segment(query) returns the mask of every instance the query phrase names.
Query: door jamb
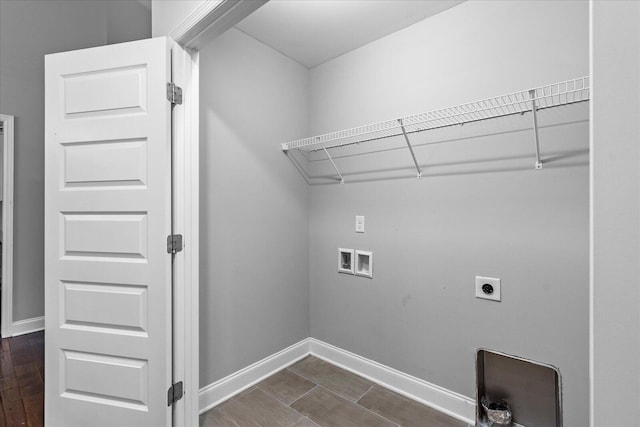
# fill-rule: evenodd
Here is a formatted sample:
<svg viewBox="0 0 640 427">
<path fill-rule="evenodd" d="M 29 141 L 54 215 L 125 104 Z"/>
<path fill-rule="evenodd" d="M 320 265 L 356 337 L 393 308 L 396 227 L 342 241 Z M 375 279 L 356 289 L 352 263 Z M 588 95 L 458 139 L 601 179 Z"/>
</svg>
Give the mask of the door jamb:
<svg viewBox="0 0 640 427">
<path fill-rule="evenodd" d="M 12 337 L 13 321 L 13 222 L 14 199 L 13 201 L 14 185 L 14 116 L 2 114 L 0 114 L 0 120 L 3 124 L 3 160 L 2 229 L 3 233 L 2 248 L 2 290 L 1 303 L 2 309 L 1 329 L 0 333 L 3 338 Z"/>
<path fill-rule="evenodd" d="M 198 108 L 199 104 L 198 69 L 198 52 L 172 48 L 173 64 L 172 82 L 183 89 L 183 104 L 174 106 L 173 113 L 174 169 L 173 179 L 174 197 L 174 227 L 175 233 L 184 235 L 184 249 L 177 253 L 174 260 L 174 332 L 174 358 L 173 378 L 184 383 L 184 398 L 174 404 L 173 418 L 175 426 L 197 426 L 199 417 L 199 261 L 198 227 L 199 223 L 199 183 L 198 160 L 199 141 Z"/>
</svg>

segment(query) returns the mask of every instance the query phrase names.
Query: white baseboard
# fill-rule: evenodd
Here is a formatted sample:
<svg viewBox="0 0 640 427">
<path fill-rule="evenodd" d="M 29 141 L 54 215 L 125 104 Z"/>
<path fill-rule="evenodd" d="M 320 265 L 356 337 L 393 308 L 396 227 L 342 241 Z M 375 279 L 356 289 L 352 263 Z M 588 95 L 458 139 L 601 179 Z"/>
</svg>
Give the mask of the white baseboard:
<svg viewBox="0 0 640 427">
<path fill-rule="evenodd" d="M 17 321 L 13 322 L 11 326 L 11 336 L 17 336 L 44 330 L 45 324 L 44 320 L 44 316 L 40 316 L 42 317 L 38 317 Z"/>
<path fill-rule="evenodd" d="M 276 372 L 294 363 L 309 354 L 313 355 L 361 376 L 409 398 L 415 400 L 471 425 L 475 425 L 475 400 L 433 384 L 313 338 L 308 338 L 207 386 L 199 390 L 200 414 L 257 383 Z"/>
<path fill-rule="evenodd" d="M 333 364 L 370 380 L 400 394 L 417 401 L 471 425 L 475 425 L 475 401 L 468 397 L 412 376 L 316 339 L 309 338 L 310 353 Z"/>
<path fill-rule="evenodd" d="M 305 357 L 309 354 L 309 339 L 307 338 L 293 345 L 247 367 L 200 389 L 199 396 L 199 406 L 201 414 L 277 372 Z"/>
</svg>

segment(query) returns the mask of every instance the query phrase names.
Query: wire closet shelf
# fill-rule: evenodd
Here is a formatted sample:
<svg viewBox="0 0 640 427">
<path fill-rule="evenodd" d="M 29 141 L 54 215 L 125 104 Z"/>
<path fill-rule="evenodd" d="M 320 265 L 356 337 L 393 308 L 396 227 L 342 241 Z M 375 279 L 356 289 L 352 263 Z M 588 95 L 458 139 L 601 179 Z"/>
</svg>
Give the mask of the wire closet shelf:
<svg viewBox="0 0 640 427">
<path fill-rule="evenodd" d="M 423 175 L 415 157 L 409 136 L 415 133 L 514 115 L 520 115 L 532 111 L 532 128 L 534 132 L 535 152 L 535 169 L 542 169 L 542 163 L 540 159 L 538 137 L 537 111 L 566 105 L 589 101 L 590 97 L 590 77 L 586 76 L 472 102 L 395 119 L 282 143 L 280 148 L 286 153 L 291 150 L 310 151 L 324 151 L 342 183 L 344 181 L 328 150 L 355 144 L 360 144 L 387 138 L 403 136 L 406 142 L 416 168 L 418 179 Z"/>
</svg>

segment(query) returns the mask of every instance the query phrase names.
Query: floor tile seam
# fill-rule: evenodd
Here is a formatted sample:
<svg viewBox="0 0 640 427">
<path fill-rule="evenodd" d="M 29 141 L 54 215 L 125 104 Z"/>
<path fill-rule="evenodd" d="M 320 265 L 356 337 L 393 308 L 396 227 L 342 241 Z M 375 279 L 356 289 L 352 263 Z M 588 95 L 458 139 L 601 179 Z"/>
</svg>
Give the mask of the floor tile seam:
<svg viewBox="0 0 640 427">
<path fill-rule="evenodd" d="M 291 369 L 290 370 L 291 366 L 289 366 L 278 372 L 286 371 L 291 374 L 295 376 L 300 377 L 300 379 L 305 380 L 311 383 L 315 386 L 316 385 L 318 385 L 317 381 L 311 379 L 303 375 L 302 374 Z M 267 380 L 272 377 L 269 377 L 262 381 L 261 382 L 261 383 Z"/>
<path fill-rule="evenodd" d="M 294 408 L 292 406 L 301 399 L 308 395 L 310 393 L 317 388 L 320 387 L 325 388 L 320 385 L 315 383 L 313 384 L 315 384 L 313 388 L 312 388 L 290 404 L 288 405 L 291 409 L 298 411 Z"/>
<path fill-rule="evenodd" d="M 239 426 L 235 421 L 235 417 L 224 410 L 224 406 L 218 406 L 218 407 L 211 408 L 213 409 L 211 410 L 216 409 L 225 415 L 229 418 L 230 418 L 233 423 Z"/>
<path fill-rule="evenodd" d="M 324 427 L 322 426 L 307 416 L 304 416 L 304 418 L 308 420 L 310 422 L 315 426 L 320 427 Z"/>
<path fill-rule="evenodd" d="M 203 414 L 198 415 L 198 425 L 200 425 L 203 427 L 207 427 L 207 420 L 211 414 L 212 417 L 215 410 L 219 412 L 223 415 L 227 416 L 227 414 L 216 408 L 212 408 Z M 231 421 L 235 427 L 239 427 L 237 423 L 231 419 L 228 420 Z M 204 423 L 202 423 L 202 420 L 204 416 Z"/>
<path fill-rule="evenodd" d="M 400 427 L 400 424 L 399 424 L 376 412 L 375 412 L 368 408 L 360 404 L 359 401 L 377 384 L 373 383 L 369 389 L 355 402 L 354 403 L 361 408 L 370 413 L 380 417 L 394 425 L 398 427 Z"/>
<path fill-rule="evenodd" d="M 334 394 L 343 398 L 344 399 L 353 403 L 356 403 L 358 399 L 352 401 L 350 398 L 335 391 L 329 389 L 325 386 L 321 384 L 317 381 L 308 377 L 301 373 L 296 371 L 292 370 L 292 372 L 302 377 L 303 378 L 308 380 L 317 385 L 318 385 Z M 359 378 L 365 379 L 366 381 L 372 383 L 371 387 L 376 384 L 356 374 L 350 373 L 353 375 Z M 334 365 L 329 364 L 333 367 Z M 349 373 L 351 372 L 347 371 L 345 371 Z M 367 389 L 367 393 L 368 391 L 370 389 Z M 286 368 L 289 369 L 291 368 Z"/>
<path fill-rule="evenodd" d="M 361 404 L 360 401 L 376 386 L 380 387 L 381 389 L 386 390 L 393 392 L 394 391 L 389 389 L 379 384 L 374 383 L 367 392 L 366 392 L 357 400 L 356 404 L 369 411 L 385 418 L 387 418 L 381 415 L 369 408 Z M 417 404 L 418 406 L 427 408 L 432 410 L 442 415 L 447 415 L 439 411 L 434 409 L 418 401 L 402 395 L 399 396 L 402 398 L 407 399 L 410 403 Z M 394 421 L 390 420 L 391 422 L 395 423 Z"/>
<path fill-rule="evenodd" d="M 286 368 L 286 369 L 299 376 L 311 382 L 316 385 L 318 385 L 320 384 L 316 381 L 297 371 L 296 371 L 290 367 Z"/>
<path fill-rule="evenodd" d="M 376 384 L 375 383 L 371 383 L 373 384 L 361 395 L 356 399 L 354 403 L 355 403 L 359 405 L 359 401 L 367 394 L 371 391 Z"/>
<path fill-rule="evenodd" d="M 285 369 L 289 371 L 306 379 L 315 383 L 315 381 L 313 381 L 307 377 L 302 373 L 295 368 L 295 364 L 285 368 Z"/>
<path fill-rule="evenodd" d="M 357 403 L 355 403 L 355 405 L 374 415 L 379 417 L 386 421 L 387 421 L 393 425 L 393 426 L 400 427 L 400 424 L 396 423 L 396 422 L 391 420 L 386 417 L 371 410 Z"/>
<path fill-rule="evenodd" d="M 355 402 L 353 402 L 334 392 L 319 384 L 316 386 L 323 389 L 326 391 L 337 398 L 341 399 L 358 407 L 363 409 L 371 414 L 384 420 L 392 424 L 393 426 L 400 427 L 400 425 L 393 421 L 381 415 L 374 412 L 363 406 L 362 406 Z"/>
<path fill-rule="evenodd" d="M 256 385 L 252 385 L 228 398 L 211 409 L 215 409 L 216 408 L 221 409 L 225 406 L 226 406 L 236 399 L 240 397 L 240 395 L 245 394 L 252 393 L 250 392 L 257 388 L 257 386 Z"/>
<path fill-rule="evenodd" d="M 286 406 L 290 406 L 293 402 L 291 403 L 287 403 L 287 402 L 283 400 L 275 394 L 263 388 L 258 384 L 255 387 L 263 392 L 269 396 L 274 398 Z M 312 384 L 315 386 L 303 394 L 307 393 L 312 389 L 315 388 L 316 384 L 314 383 Z"/>
<path fill-rule="evenodd" d="M 300 421 L 301 418 L 307 418 L 306 416 L 288 405 L 270 393 L 264 390 L 257 384 L 251 387 L 255 390 L 260 390 L 268 396 L 274 399 L 279 403 L 281 403 L 284 407 L 289 409 L 293 411 L 300 416 L 297 421 Z M 223 409 L 234 399 L 232 397 L 222 404 L 217 406 L 211 409 L 218 409 L 222 413 L 228 417 L 239 427 L 241 426 L 235 421 L 234 416 Z"/>
<path fill-rule="evenodd" d="M 359 379 L 362 379 L 368 382 L 372 382 L 371 381 L 355 373 L 334 364 L 326 360 L 318 358 L 312 355 L 310 355 L 318 360 L 322 365 L 330 366 L 328 367 L 335 369 L 337 373 L 341 375 L 346 374 L 346 376 L 353 376 Z M 300 371 L 298 371 L 294 364 L 288 367 L 291 371 L 299 375 L 304 376 Z"/>
<path fill-rule="evenodd" d="M 299 415 L 299 418 L 297 420 L 298 423 L 304 419 L 307 419 L 311 421 L 315 425 L 319 427 L 321 427 L 310 418 L 298 411 L 293 408 L 289 407 L 288 408 L 294 412 Z"/>
</svg>

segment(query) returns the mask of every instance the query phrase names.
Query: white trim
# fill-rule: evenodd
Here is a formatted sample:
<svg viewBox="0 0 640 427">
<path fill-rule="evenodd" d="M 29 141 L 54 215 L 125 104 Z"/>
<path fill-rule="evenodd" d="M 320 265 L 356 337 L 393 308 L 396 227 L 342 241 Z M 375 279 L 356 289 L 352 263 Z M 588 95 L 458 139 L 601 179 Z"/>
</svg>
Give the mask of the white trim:
<svg viewBox="0 0 640 427">
<path fill-rule="evenodd" d="M 303 358 L 309 354 L 309 343 L 311 339 L 307 338 L 291 346 L 253 364 L 230 375 L 200 389 L 200 412 L 201 414 L 257 383 Z"/>
<path fill-rule="evenodd" d="M 14 173 L 14 116 L 8 115 L 0 114 L 0 120 L 3 124 L 3 151 L 2 228 L 3 235 L 2 242 L 2 269 L 1 322 L 1 328 L 0 333 L 2 337 L 13 337 L 13 249 Z"/>
<path fill-rule="evenodd" d="M 308 338 L 207 386 L 200 389 L 200 410 L 201 414 L 293 363 L 310 354 L 358 375 L 409 398 L 469 424 L 475 425 L 475 400 L 420 379 L 313 338 Z"/>
<path fill-rule="evenodd" d="M 594 345 L 594 297 L 595 293 L 594 278 L 594 173 L 594 123 L 593 119 L 594 107 L 594 102 L 597 98 L 597 87 L 594 83 L 594 76 L 597 82 L 598 75 L 594 75 L 594 62 L 593 43 L 594 43 L 593 26 L 594 0 L 589 0 L 589 74 L 591 77 L 591 97 L 592 101 L 589 104 L 589 427 L 595 427 L 595 417 L 594 376 L 595 376 L 594 365 L 595 352 Z"/>
<path fill-rule="evenodd" d="M 316 339 L 309 338 L 310 352 L 315 356 L 370 380 L 382 386 L 469 424 L 475 425 L 475 401 L 471 398 L 449 390 L 355 354 Z"/>
<path fill-rule="evenodd" d="M 174 424 L 180 426 L 197 426 L 199 411 L 199 281 L 199 248 L 197 227 L 199 211 L 198 198 L 199 187 L 198 164 L 198 87 L 198 52 L 189 52 L 172 41 L 172 78 L 174 83 L 183 89 L 183 104 L 174 106 L 172 132 L 174 156 L 173 186 L 174 196 L 174 215 L 173 219 L 174 233 L 185 236 L 183 251 L 176 254 L 174 261 L 174 326 L 173 351 L 174 355 L 173 372 L 174 381 L 183 381 L 185 397 L 177 402 L 174 408 Z"/>
<path fill-rule="evenodd" d="M 44 316 L 37 317 L 23 320 L 13 322 L 12 327 L 12 332 L 14 337 L 17 336 L 40 331 L 44 330 L 45 326 Z"/>
<path fill-rule="evenodd" d="M 199 6 L 177 26 L 169 33 L 170 37 L 183 47 L 188 48 L 198 49 L 236 24 L 257 9 L 266 3 L 268 0 L 210 0 L 204 2 Z"/>
<path fill-rule="evenodd" d="M 191 53 L 189 66 L 191 79 L 188 85 L 188 91 L 190 99 L 185 100 L 185 121 L 189 124 L 185 128 L 185 169 L 191 174 L 186 176 L 185 187 L 185 235 L 190 237 L 186 243 L 185 260 L 185 280 L 188 291 L 186 298 L 187 306 L 190 316 L 185 323 L 185 332 L 189 338 L 187 344 L 191 350 L 191 366 L 186 369 L 186 379 L 190 379 L 191 386 L 187 388 L 193 396 L 189 408 L 193 416 L 191 425 L 199 426 L 199 326 L 200 322 L 199 307 L 199 213 L 199 93 L 199 52 L 195 51 Z"/>
</svg>

